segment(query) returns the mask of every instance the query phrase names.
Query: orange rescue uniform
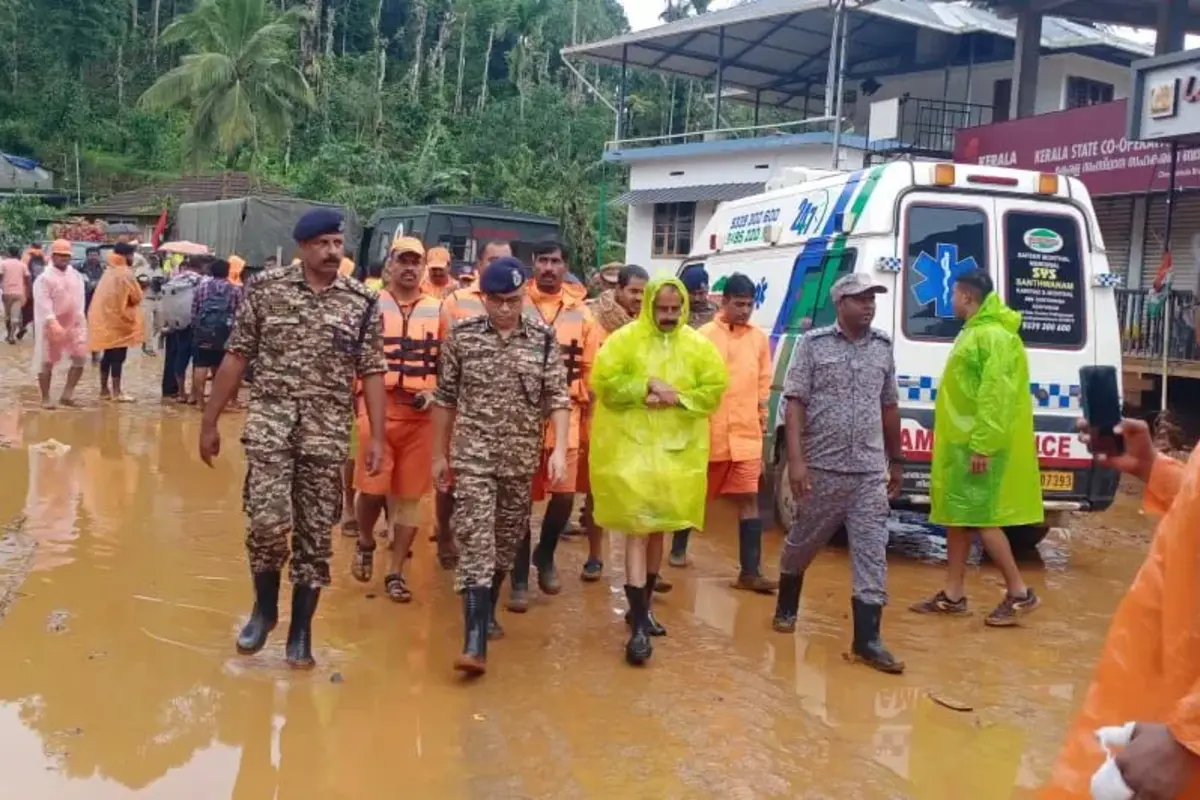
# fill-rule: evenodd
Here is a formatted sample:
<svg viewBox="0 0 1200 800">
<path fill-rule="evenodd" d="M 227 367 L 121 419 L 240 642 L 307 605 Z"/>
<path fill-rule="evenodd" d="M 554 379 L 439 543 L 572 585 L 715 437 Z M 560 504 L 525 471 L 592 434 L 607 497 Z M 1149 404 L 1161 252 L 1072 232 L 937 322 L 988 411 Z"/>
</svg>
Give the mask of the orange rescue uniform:
<svg viewBox="0 0 1200 800">
<path fill-rule="evenodd" d="M 429 409 L 417 409 L 412 405 L 417 394 L 436 389 L 437 363 L 440 347 L 440 301 L 424 294 L 412 302 L 402 305 L 385 289 L 379 298 L 383 322 L 383 340 L 388 369 L 385 379 L 387 416 L 384 457 L 380 474 L 371 477 L 366 469 L 366 457 L 370 436 L 370 427 L 364 403 L 359 403 L 358 429 L 361 442 L 356 456 L 355 486 L 364 493 L 379 496 L 391 495 L 400 500 L 419 500 L 432 489 L 433 426 Z"/>
<path fill-rule="evenodd" d="M 598 347 L 600 327 L 583 300 L 564 290 L 556 295 L 548 295 L 541 292 L 534 283 L 530 281 L 524 313 L 531 318 L 539 320 L 555 329 L 563 360 L 567 368 L 569 393 L 572 399 L 566 475 L 562 481 L 551 485 L 546 483 L 546 469 L 550 453 L 556 444 L 553 426 L 548 422 L 546 429 L 542 466 L 534 480 L 533 500 L 544 500 L 547 494 L 572 494 L 579 490 L 580 458 L 580 446 L 587 441 L 586 418 L 590 403 L 590 374 Z"/>
<path fill-rule="evenodd" d="M 1127 722 L 1165 723 L 1178 743 L 1196 756 L 1179 798 L 1200 798 L 1200 535 L 1200 446 L 1186 465 L 1165 456 L 1158 457 L 1145 490 L 1146 510 L 1165 515 L 1159 524 L 1149 553 L 1134 582 L 1117 609 L 1096 672 L 1048 782 L 1040 795 L 1041 800 L 1087 800 L 1090 796 L 1090 780 L 1105 758 L 1093 734 L 1099 727 L 1123 725 Z"/>
<path fill-rule="evenodd" d="M 699 328 L 699 332 L 711 340 L 720 352 L 729 370 L 729 386 L 716 413 L 710 418 L 710 458 L 708 492 L 710 498 L 722 495 L 757 493 L 760 476 L 763 450 L 763 423 L 766 418 L 772 379 L 770 347 L 766 334 L 754 325 L 730 325 L 719 312 L 715 319 Z"/>
</svg>

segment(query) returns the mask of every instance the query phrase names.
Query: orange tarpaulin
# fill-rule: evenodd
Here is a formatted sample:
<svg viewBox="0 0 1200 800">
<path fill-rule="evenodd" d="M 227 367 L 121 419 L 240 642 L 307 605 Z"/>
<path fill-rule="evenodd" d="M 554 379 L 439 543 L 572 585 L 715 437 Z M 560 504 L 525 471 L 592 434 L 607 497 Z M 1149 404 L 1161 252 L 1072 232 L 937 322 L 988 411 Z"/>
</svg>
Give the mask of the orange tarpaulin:
<svg viewBox="0 0 1200 800">
<path fill-rule="evenodd" d="M 144 330 L 143 315 L 139 307 L 143 298 L 143 293 L 130 267 L 123 264 L 109 266 L 105 271 L 95 291 L 88 311 L 89 349 L 96 351 L 140 345 L 144 340 Z"/>
<path fill-rule="evenodd" d="M 1085 800 L 1090 797 L 1090 780 L 1105 758 L 1093 733 L 1103 726 L 1120 726 L 1127 722 L 1166 723 L 1177 742 L 1200 757 L 1200 534 L 1200 447 L 1186 465 L 1161 455 L 1153 468 L 1145 493 L 1146 509 L 1152 513 L 1165 514 L 1158 527 L 1149 555 L 1114 615 L 1105 648 L 1082 706 L 1040 800 Z M 1196 759 L 1180 798 L 1200 798 L 1200 759 Z"/>
</svg>

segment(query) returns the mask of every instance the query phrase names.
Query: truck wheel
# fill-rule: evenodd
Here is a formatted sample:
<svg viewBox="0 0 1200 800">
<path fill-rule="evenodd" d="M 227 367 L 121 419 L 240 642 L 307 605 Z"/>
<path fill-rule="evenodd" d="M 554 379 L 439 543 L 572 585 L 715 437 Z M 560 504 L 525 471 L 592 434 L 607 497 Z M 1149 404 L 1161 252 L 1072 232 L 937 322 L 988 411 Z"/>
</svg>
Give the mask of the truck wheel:
<svg viewBox="0 0 1200 800">
<path fill-rule="evenodd" d="M 1049 527 L 1041 525 L 1010 526 L 1004 529 L 1014 551 L 1031 551 L 1045 538 L 1049 531 Z"/>
</svg>

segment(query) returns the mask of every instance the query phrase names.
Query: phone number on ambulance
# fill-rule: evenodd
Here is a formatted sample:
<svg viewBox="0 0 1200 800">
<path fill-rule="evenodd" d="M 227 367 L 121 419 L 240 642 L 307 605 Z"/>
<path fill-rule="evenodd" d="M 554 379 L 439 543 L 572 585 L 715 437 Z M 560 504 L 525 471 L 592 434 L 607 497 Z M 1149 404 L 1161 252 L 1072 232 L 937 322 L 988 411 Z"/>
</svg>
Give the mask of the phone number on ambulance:
<svg viewBox="0 0 1200 800">
<path fill-rule="evenodd" d="M 764 228 L 760 227 L 755 227 L 731 231 L 726 240 L 726 244 L 733 245 L 761 241 L 763 237 Z"/>
<path fill-rule="evenodd" d="M 1028 331 L 1037 331 L 1061 333 L 1068 333 L 1073 331 L 1075 327 L 1073 323 L 1056 323 L 1029 321 L 1025 321 L 1021 328 Z"/>
<path fill-rule="evenodd" d="M 734 217 L 730 224 L 730 231 L 732 231 L 750 226 L 769 224 L 777 220 L 781 213 L 779 208 L 775 208 Z"/>
</svg>

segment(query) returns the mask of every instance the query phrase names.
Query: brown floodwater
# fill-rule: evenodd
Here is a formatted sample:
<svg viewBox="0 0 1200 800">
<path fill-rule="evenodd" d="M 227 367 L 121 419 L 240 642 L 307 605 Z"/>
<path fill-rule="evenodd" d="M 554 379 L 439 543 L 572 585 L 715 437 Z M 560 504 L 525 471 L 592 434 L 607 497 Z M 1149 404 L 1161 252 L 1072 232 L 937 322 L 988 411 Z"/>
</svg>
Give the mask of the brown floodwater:
<svg viewBox="0 0 1200 800">
<path fill-rule="evenodd" d="M 1145 522 L 1128 494 L 1115 514 L 1055 533 L 1024 569 L 1045 604 L 1021 629 L 988 630 L 981 619 L 1003 590 L 989 568 L 971 570 L 969 583 L 975 614 L 967 619 L 927 619 L 905 612 L 905 606 L 939 587 L 941 547 L 910 520 L 897 520 L 884 638 L 909 667 L 899 678 L 848 663 L 848 554 L 834 547 L 822 554 L 808 576 L 799 633 L 789 637 L 770 632 L 774 599 L 735 592 L 727 584 L 736 567 L 736 536 L 728 509 L 713 508 L 707 534 L 694 536 L 692 568 L 667 571 L 677 586 L 655 606 L 668 631 L 645 670 L 624 665 L 621 575 L 584 587 L 576 578 L 586 545 L 565 540 L 558 551 L 566 590 L 556 598 L 536 598 L 529 614 L 504 616 L 507 638 L 489 647 L 489 675 L 473 684 L 460 681 L 450 667 L 461 645 L 461 611 L 423 533 L 408 571 L 417 600 L 407 607 L 390 603 L 380 585 L 360 586 L 348 576 L 352 540 L 336 537 L 335 587 L 323 595 L 314 629 L 318 670 L 293 673 L 283 664 L 284 621 L 263 654 L 237 657 L 232 640 L 251 603 L 244 552 L 238 416 L 224 420 L 225 451 L 215 470 L 203 467 L 195 453 L 198 413 L 157 402 L 159 360 L 131 355 L 128 380 L 136 405 L 98 404 L 93 367 L 84 376 L 85 410 L 42 411 L 28 377 L 28 345 L 0 350 L 0 772 L 4 798 L 114 798 L 575 798 L 922 798 L 948 800 L 1030 797 L 1046 775 L 1100 649 L 1110 616 L 1143 557 Z M 765 563 L 774 571 L 781 536 L 771 533 Z"/>
</svg>

